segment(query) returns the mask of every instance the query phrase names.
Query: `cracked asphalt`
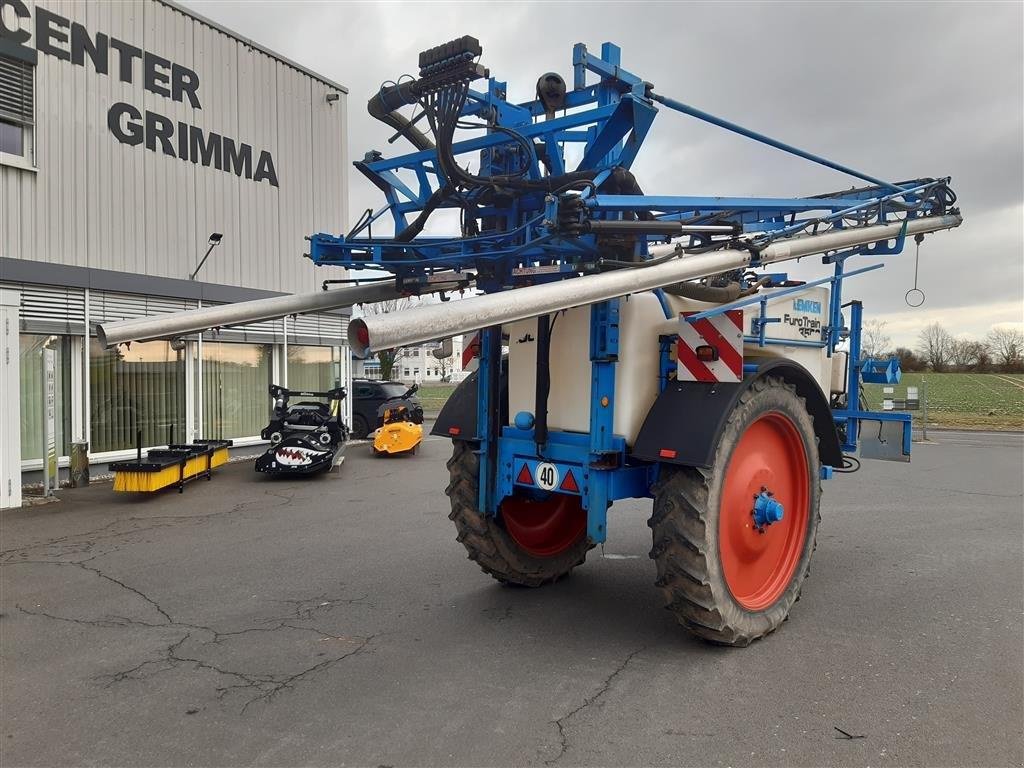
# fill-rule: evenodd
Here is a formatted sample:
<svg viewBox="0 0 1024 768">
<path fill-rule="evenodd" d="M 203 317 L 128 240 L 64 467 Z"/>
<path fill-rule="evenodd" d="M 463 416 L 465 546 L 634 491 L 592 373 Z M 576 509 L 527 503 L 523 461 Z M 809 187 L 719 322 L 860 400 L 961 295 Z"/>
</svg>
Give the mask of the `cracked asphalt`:
<svg viewBox="0 0 1024 768">
<path fill-rule="evenodd" d="M 866 461 L 863 471 L 826 482 L 818 549 L 801 599 L 781 631 L 745 649 L 721 649 L 691 640 L 660 605 L 650 560 L 649 502 L 617 503 L 610 513 L 610 540 L 567 580 L 537 591 L 501 587 L 479 572 L 455 542 L 445 497 L 447 441 L 430 439 L 413 459 L 373 459 L 367 445 L 353 446 L 339 471 L 312 480 L 276 482 L 255 476 L 248 462 L 226 466 L 212 480 L 149 498 L 115 496 L 108 483 L 62 493 L 62 502 L 3 513 L 0 531 L 0 761 L 1 765 L 372 765 L 1021 765 L 1024 676 L 1024 526 L 1021 436 L 934 432 L 909 466 Z"/>
</svg>

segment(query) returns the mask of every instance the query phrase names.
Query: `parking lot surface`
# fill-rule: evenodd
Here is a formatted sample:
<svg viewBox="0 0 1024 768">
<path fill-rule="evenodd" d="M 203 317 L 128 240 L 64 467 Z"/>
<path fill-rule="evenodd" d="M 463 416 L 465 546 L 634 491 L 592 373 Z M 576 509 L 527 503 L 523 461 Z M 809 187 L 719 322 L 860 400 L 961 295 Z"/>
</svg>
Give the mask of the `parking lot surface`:
<svg viewBox="0 0 1024 768">
<path fill-rule="evenodd" d="M 108 484 L 62 493 L 62 502 L 5 513 L 2 522 L 0 764 L 19 765 L 1016 765 L 1023 763 L 1022 435 L 932 433 L 909 466 L 866 461 L 863 471 L 826 482 L 817 552 L 800 601 L 780 631 L 746 649 L 716 648 L 691 639 L 661 607 L 650 560 L 649 502 L 617 503 L 610 512 L 610 536 L 569 579 L 538 591 L 500 587 L 467 560 L 446 513 L 447 441 L 431 438 L 412 459 L 373 459 L 368 444 L 351 446 L 344 466 L 321 478 L 278 482 L 255 476 L 249 463 L 226 466 L 211 480 L 145 499 L 113 494 Z"/>
</svg>

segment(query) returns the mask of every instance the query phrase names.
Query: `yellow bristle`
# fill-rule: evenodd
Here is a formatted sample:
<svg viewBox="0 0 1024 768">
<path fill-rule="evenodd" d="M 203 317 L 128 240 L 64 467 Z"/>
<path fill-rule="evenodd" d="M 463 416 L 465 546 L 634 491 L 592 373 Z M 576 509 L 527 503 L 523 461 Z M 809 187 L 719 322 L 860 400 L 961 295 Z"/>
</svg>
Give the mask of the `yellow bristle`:
<svg viewBox="0 0 1024 768">
<path fill-rule="evenodd" d="M 180 464 L 175 464 L 156 471 L 116 471 L 112 490 L 122 492 L 152 492 L 176 484 L 180 478 Z M 212 469 L 227 463 L 229 456 L 229 452 L 226 446 L 216 448 L 210 456 L 205 454 L 188 458 L 185 465 L 185 480 L 206 472 L 208 465 Z"/>
<path fill-rule="evenodd" d="M 155 472 L 118 471 L 115 475 L 113 490 L 127 492 L 152 492 L 173 484 L 179 480 L 179 467 L 174 465 Z"/>
</svg>

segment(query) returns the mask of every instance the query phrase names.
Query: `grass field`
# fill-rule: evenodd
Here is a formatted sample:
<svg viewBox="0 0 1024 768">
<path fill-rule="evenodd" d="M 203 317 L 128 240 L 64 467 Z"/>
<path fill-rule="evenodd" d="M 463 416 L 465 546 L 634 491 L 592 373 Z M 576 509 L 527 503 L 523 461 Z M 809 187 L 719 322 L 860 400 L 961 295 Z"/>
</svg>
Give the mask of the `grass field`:
<svg viewBox="0 0 1024 768">
<path fill-rule="evenodd" d="M 904 398 L 907 386 L 917 386 L 922 397 L 927 393 L 928 403 L 928 422 L 930 426 L 1006 430 L 1024 430 L 1024 374 L 904 373 L 900 384 L 895 386 L 892 397 Z M 437 414 L 455 388 L 456 384 L 428 384 L 422 386 L 418 394 L 428 415 Z M 881 410 L 883 397 L 882 385 L 865 385 L 865 392 L 870 409 Z M 924 410 L 914 412 L 915 424 L 924 418 Z"/>
<path fill-rule="evenodd" d="M 422 404 L 425 414 L 429 415 L 433 415 L 437 414 L 457 385 L 455 384 L 422 384 L 417 394 Z"/>
<path fill-rule="evenodd" d="M 1024 429 L 1024 374 L 904 373 L 900 384 L 895 385 L 892 397 L 903 399 L 907 386 L 917 386 L 922 399 L 927 395 L 928 405 L 928 424 L 938 426 L 1008 430 Z M 880 410 L 883 398 L 882 385 L 864 385 L 870 409 Z M 924 410 L 914 412 L 915 423 L 924 418 Z"/>
</svg>

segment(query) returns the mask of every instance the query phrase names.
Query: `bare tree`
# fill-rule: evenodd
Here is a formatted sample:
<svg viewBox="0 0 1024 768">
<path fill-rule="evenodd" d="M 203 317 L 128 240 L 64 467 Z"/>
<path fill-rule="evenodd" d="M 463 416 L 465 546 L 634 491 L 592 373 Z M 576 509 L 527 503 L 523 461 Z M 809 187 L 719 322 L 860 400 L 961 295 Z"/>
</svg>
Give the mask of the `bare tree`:
<svg viewBox="0 0 1024 768">
<path fill-rule="evenodd" d="M 392 312 L 404 310 L 419 304 L 421 300 L 417 297 L 402 297 L 369 304 L 360 305 L 361 315 L 368 316 L 384 315 Z M 391 379 L 396 360 L 400 357 L 402 350 L 401 346 L 393 349 L 375 351 L 374 356 L 379 361 L 381 379 L 386 381 Z"/>
<path fill-rule="evenodd" d="M 861 337 L 861 346 L 862 356 L 879 359 L 891 351 L 891 339 L 884 331 L 887 322 L 876 319 L 870 319 L 863 323 Z"/>
<path fill-rule="evenodd" d="M 437 362 L 441 375 L 441 381 L 445 382 L 450 381 L 453 368 L 453 355 L 449 354 L 448 356 L 438 358 Z"/>
<path fill-rule="evenodd" d="M 1002 326 L 992 328 L 986 338 L 987 346 L 995 364 L 1006 370 L 1017 370 L 1024 367 L 1024 332 L 1017 328 Z"/>
<path fill-rule="evenodd" d="M 953 366 L 959 370 L 967 370 L 976 367 L 984 352 L 984 345 L 977 341 L 969 339 L 953 339 L 950 348 L 950 360 Z"/>
<path fill-rule="evenodd" d="M 934 322 L 922 329 L 918 336 L 919 351 L 921 356 L 935 372 L 942 372 L 949 364 L 954 340 L 951 334 L 938 322 Z"/>
</svg>

